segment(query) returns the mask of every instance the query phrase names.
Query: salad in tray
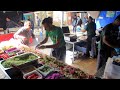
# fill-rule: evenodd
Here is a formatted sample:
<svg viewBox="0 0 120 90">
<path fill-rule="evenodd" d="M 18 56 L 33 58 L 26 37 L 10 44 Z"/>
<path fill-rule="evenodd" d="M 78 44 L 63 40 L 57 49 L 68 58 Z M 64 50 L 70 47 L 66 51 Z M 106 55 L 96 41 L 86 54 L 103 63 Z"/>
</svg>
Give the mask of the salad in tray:
<svg viewBox="0 0 120 90">
<path fill-rule="evenodd" d="M 18 66 L 32 61 L 33 61 L 38 59 L 39 57 L 31 53 L 23 53 L 25 54 L 20 54 L 22 55 L 12 57 L 2 62 L 1 63 L 4 68 L 11 68 L 13 64 L 14 65 Z"/>
<path fill-rule="evenodd" d="M 50 67 L 46 65 L 40 67 L 39 66 L 38 71 L 44 75 L 45 76 L 49 74 L 50 72 L 54 71 L 54 68 Z"/>
</svg>

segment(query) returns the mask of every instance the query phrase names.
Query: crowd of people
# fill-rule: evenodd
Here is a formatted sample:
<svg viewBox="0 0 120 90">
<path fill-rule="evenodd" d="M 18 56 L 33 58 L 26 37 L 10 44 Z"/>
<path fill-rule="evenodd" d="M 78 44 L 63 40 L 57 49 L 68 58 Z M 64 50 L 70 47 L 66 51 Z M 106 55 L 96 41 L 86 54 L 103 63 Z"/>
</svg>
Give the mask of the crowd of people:
<svg viewBox="0 0 120 90">
<path fill-rule="evenodd" d="M 99 70 L 107 61 L 108 57 L 111 57 L 119 53 L 120 53 L 120 32 L 119 28 L 120 24 L 120 15 L 118 15 L 114 21 L 114 22 L 107 25 L 103 28 L 99 35 L 100 39 L 100 43 L 98 45 L 97 65 L 97 70 Z M 42 25 L 44 28 L 46 32 L 46 36 L 45 39 L 36 46 L 36 49 L 39 49 L 52 48 L 51 56 L 52 54 L 52 56 L 57 58 L 57 59 L 62 61 L 65 60 L 66 52 L 66 46 L 64 38 L 64 35 L 61 27 L 60 27 L 53 25 L 53 18 L 49 17 L 47 18 L 46 18 L 42 21 Z M 83 32 L 87 32 L 86 47 L 86 53 L 81 57 L 85 57 L 89 58 L 90 57 L 90 53 L 91 49 L 92 40 L 96 35 L 96 24 L 94 20 L 91 16 L 87 17 L 85 16 L 83 20 L 78 17 L 75 15 L 72 25 L 73 25 L 73 32 L 76 32 L 76 30 Z M 35 38 L 35 36 L 33 32 L 34 30 L 34 23 L 30 18 L 26 21 L 23 23 L 25 24 L 21 23 L 17 24 L 12 21 L 8 18 L 6 18 L 7 24 L 6 22 L 7 28 L 10 28 L 12 25 L 17 26 L 22 26 L 14 35 L 14 39 L 15 39 L 19 40 L 22 44 L 29 45 L 29 39 L 32 38 L 30 37 Z M 52 45 L 44 45 L 48 40 L 49 36 L 50 37 L 53 43 Z M 37 23 L 38 29 L 40 28 L 40 24 L 41 20 L 37 17 Z M 81 44 L 75 44 L 79 46 Z"/>
<path fill-rule="evenodd" d="M 120 28 L 119 30 L 120 22 L 120 15 L 118 15 L 114 21 L 115 22 L 112 22 L 104 27 L 101 28 L 101 31 L 100 31 L 98 36 L 96 37 L 99 37 L 99 42 L 97 46 L 95 48 L 98 52 L 96 58 L 97 56 L 97 70 L 99 70 L 102 66 L 106 64 L 108 57 L 112 57 L 116 55 L 119 55 L 120 53 Z M 75 47 L 78 47 L 77 48 L 75 48 L 77 50 L 78 48 L 79 47 L 86 47 L 86 51 L 81 58 L 84 59 L 84 58 L 88 58 L 90 57 L 91 45 L 93 49 L 92 43 L 93 45 L 93 40 L 96 36 L 96 24 L 94 19 L 90 16 L 85 16 L 83 20 L 81 19 L 80 18 L 78 22 L 77 19 L 78 21 L 76 14 L 75 17 L 73 19 L 73 24 L 72 22 L 73 28 L 73 32 L 79 31 L 82 32 L 86 32 L 87 30 L 87 37 L 86 41 L 81 41 L 77 43 L 76 43 Z"/>
</svg>

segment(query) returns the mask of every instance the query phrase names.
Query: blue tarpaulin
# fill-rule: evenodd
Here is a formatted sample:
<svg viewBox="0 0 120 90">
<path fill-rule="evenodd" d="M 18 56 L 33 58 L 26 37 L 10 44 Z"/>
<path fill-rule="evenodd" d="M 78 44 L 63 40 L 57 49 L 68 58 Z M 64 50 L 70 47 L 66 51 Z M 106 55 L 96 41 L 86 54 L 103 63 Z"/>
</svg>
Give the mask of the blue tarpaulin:
<svg viewBox="0 0 120 90">
<path fill-rule="evenodd" d="M 107 15 L 107 11 L 101 11 L 99 16 L 96 20 L 97 29 L 101 27 L 103 27 L 110 23 L 114 21 L 114 20 L 120 13 L 120 11 L 115 11 L 114 17 L 106 17 Z"/>
</svg>

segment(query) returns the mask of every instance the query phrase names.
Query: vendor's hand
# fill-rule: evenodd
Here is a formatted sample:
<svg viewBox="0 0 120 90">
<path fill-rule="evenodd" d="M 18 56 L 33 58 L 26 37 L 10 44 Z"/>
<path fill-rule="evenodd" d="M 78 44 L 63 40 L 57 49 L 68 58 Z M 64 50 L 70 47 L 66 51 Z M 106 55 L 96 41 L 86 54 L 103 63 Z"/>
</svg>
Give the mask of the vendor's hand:
<svg viewBox="0 0 120 90">
<path fill-rule="evenodd" d="M 45 49 L 47 47 L 43 45 L 41 46 L 36 47 L 39 49 Z"/>
<path fill-rule="evenodd" d="M 41 44 L 39 44 L 35 47 L 36 50 L 39 46 L 40 47 Z"/>
</svg>

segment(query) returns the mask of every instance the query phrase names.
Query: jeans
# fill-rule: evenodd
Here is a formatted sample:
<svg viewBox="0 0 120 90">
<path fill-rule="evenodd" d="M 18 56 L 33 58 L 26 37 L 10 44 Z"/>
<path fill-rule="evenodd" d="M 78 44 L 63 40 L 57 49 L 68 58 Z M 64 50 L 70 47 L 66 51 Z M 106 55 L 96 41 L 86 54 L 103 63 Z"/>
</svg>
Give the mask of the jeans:
<svg viewBox="0 0 120 90">
<path fill-rule="evenodd" d="M 66 55 L 66 46 L 65 46 L 58 48 L 54 48 L 51 53 L 51 55 L 59 60 L 65 61 Z"/>
</svg>

